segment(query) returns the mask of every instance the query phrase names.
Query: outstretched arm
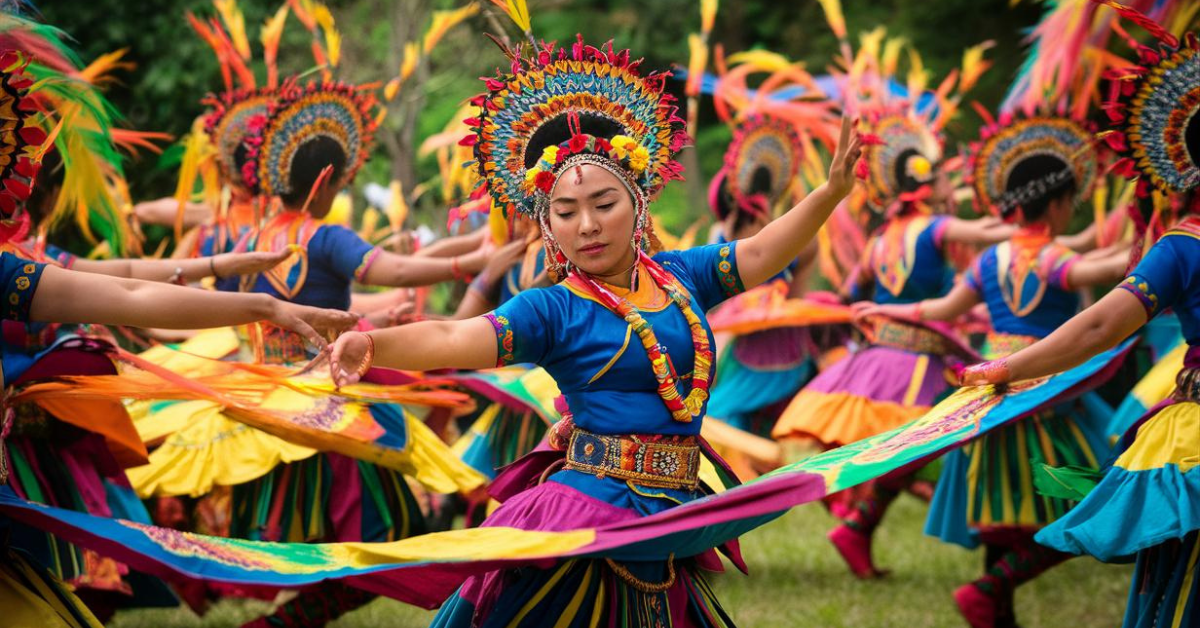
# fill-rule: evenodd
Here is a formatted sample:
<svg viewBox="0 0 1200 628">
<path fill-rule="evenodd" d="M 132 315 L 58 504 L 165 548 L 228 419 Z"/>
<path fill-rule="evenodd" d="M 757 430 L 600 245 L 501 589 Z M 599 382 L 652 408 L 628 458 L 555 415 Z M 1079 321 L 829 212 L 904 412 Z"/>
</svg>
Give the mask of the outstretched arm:
<svg viewBox="0 0 1200 628">
<path fill-rule="evenodd" d="M 418 250 L 414 255 L 422 257 L 446 257 L 466 255 L 480 248 L 484 243 L 489 234 L 486 227 L 468 234 L 443 238 L 436 241 Z"/>
<path fill-rule="evenodd" d="M 1123 279 L 1129 260 L 1129 253 L 1127 248 L 1115 249 L 1100 257 L 1090 258 L 1086 257 L 1078 261 L 1069 269 L 1068 282 L 1072 288 L 1086 288 L 1098 286 L 1110 287 Z"/>
<path fill-rule="evenodd" d="M 401 255 L 381 250 L 378 258 L 372 263 L 361 281 L 368 285 L 402 287 L 414 287 L 430 285 L 459 278 L 480 272 L 487 262 L 487 253 L 480 249 L 462 256 L 450 257 L 430 257 Z"/>
<path fill-rule="evenodd" d="M 88 273 L 158 282 L 177 281 L 182 282 L 195 281 L 212 276 L 221 278 L 259 273 L 270 269 L 287 259 L 293 253 L 288 248 L 275 252 L 226 253 L 210 257 L 186 259 L 154 259 L 76 260 L 72 266 L 72 270 Z"/>
<path fill-rule="evenodd" d="M 740 241 L 736 250 L 738 268 L 745 288 L 754 287 L 779 272 L 801 253 L 839 203 L 851 190 L 855 182 L 855 165 L 861 155 L 861 137 L 853 130 L 849 118 L 843 118 L 838 146 L 833 157 L 828 180 L 813 191 L 785 214 L 767 225 L 757 234 Z"/>
<path fill-rule="evenodd" d="M 967 313 L 981 301 L 978 294 L 965 283 L 961 281 L 945 296 L 910 304 L 892 304 L 884 305 L 868 304 L 860 306 L 856 303 L 854 310 L 856 318 L 882 314 L 895 318 L 915 320 L 952 321 Z"/>
<path fill-rule="evenodd" d="M 278 300 L 264 294 L 213 292 L 179 286 L 77 272 L 48 265 L 43 272 L 31 303 L 30 319 L 36 321 L 75 323 L 79 322 L 174 329 L 191 329 L 242 324 L 265 320 L 300 334 L 319 346 L 323 344 L 323 336 L 337 333 L 353 325 L 358 317 L 346 312 L 305 307 Z"/>
<path fill-rule="evenodd" d="M 1017 227 L 993 217 L 988 217 L 971 220 L 965 220 L 953 217 L 948 219 L 943 235 L 943 239 L 948 242 L 957 242 L 967 244 L 995 244 L 1011 238 L 1016 233 Z"/>
<path fill-rule="evenodd" d="M 1146 310 L 1138 298 L 1126 290 L 1116 288 L 1091 307 L 1078 314 L 1045 338 L 1007 358 L 968 368 L 963 374 L 963 385 L 995 384 L 1050 375 L 1075 367 L 1093 356 L 1114 346 L 1132 334 L 1148 321 Z"/>
<path fill-rule="evenodd" d="M 494 327 L 486 318 L 477 317 L 459 321 L 427 321 L 364 333 L 344 333 L 334 344 L 331 357 L 331 374 L 338 385 L 347 385 L 356 382 L 372 365 L 403 370 L 425 370 L 445 368 L 480 369 L 494 367 L 498 361 Z"/>
</svg>

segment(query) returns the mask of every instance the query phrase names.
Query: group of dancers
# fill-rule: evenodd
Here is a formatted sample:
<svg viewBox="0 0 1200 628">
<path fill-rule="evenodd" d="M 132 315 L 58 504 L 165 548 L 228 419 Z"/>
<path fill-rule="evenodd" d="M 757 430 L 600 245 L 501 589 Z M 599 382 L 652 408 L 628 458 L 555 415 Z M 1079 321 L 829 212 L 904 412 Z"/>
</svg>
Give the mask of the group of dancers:
<svg viewBox="0 0 1200 628">
<path fill-rule="evenodd" d="M 735 537 L 772 513 L 819 498 L 837 522 L 827 537 L 855 577 L 883 578 L 871 544 L 890 504 L 905 490 L 930 503 L 925 533 L 967 548 L 986 547 L 982 576 L 947 594 L 970 627 L 1015 627 L 1015 588 L 1076 554 L 1136 563 L 1124 625 L 1144 627 L 1200 625 L 1200 103 L 1200 51 L 1188 2 L 1062 2 L 1034 32 L 1031 57 L 1003 107 L 959 109 L 985 67 L 986 43 L 966 51 L 962 69 L 935 83 L 919 65 L 901 82 L 897 64 L 906 43 L 876 29 L 851 46 L 836 2 L 823 2 L 840 45 L 827 88 L 777 54 L 717 55 L 712 102 L 734 137 L 710 186 L 711 243 L 695 246 L 662 230 L 653 208 L 664 186 L 685 176 L 679 158 L 690 132 L 666 72 L 647 71 L 631 51 L 574 40 L 536 41 L 525 2 L 496 3 L 524 33 L 493 36 L 503 54 L 442 157 L 443 186 L 454 197 L 450 236 L 428 244 L 366 221 L 356 230 L 338 205 L 372 151 L 388 90 L 338 82 L 332 16 L 320 3 L 291 0 L 265 24 L 258 69 L 237 7 L 218 1 L 212 18 L 188 17 L 221 64 L 225 90 L 203 99 L 207 110 L 186 139 L 178 197 L 134 207 L 122 175 L 119 149 L 153 149 L 158 136 L 122 129 L 101 91 L 111 58 L 83 65 L 65 34 L 29 15 L 0 16 L 0 210 L 4 404 L 0 433 L 0 604 L 10 625 L 99 626 L 121 608 L 187 605 L 200 614 L 221 597 L 275 597 L 274 610 L 247 626 L 321 626 L 383 594 L 439 610 L 433 626 L 734 626 L 705 574 L 743 564 Z M 952 446 L 914 456 L 841 490 L 754 492 L 806 463 L 892 456 L 912 428 L 955 439 Z M 314 33 L 314 72 L 280 78 L 277 47 L 290 13 Z M 176 226 L 174 257 L 139 257 L 133 216 Z M 69 220 L 102 247 L 78 257 L 46 241 L 50 228 Z M 116 522 L 167 547 L 169 556 L 98 534 L 77 522 Z M 273 575 L 307 573 L 318 558 L 295 550 L 317 542 L 335 569 L 306 585 L 284 586 Z M 955 153 L 946 126 L 965 115 L 982 116 L 981 136 Z M 428 309 L 427 286 L 458 282 L 462 298 L 441 314 Z M 238 561 L 213 548 L 273 548 L 282 563 Z M 397 567 L 390 590 L 355 569 L 380 569 Z M 1085 204 L 1097 217 L 1082 233 L 1069 232 Z M 602 528 L 618 541 L 580 552 Z M 1087 375 L 1066 388 L 1046 385 L 1086 367 Z M 243 567 L 251 577 L 227 579 L 216 565 Z M 1026 408 L 993 426 L 978 417 Z M 976 218 L 958 217 L 968 197 Z"/>
</svg>

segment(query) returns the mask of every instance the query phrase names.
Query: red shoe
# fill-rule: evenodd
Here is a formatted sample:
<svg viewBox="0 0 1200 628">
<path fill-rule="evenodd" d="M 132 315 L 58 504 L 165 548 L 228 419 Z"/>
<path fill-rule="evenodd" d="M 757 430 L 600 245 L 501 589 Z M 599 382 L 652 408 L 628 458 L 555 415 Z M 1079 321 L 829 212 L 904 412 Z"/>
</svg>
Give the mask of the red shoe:
<svg viewBox="0 0 1200 628">
<path fill-rule="evenodd" d="M 954 591 L 954 598 L 960 613 L 972 628 L 997 628 L 999 616 L 999 605 L 996 599 L 980 590 L 976 584 L 972 583 L 960 587 Z"/>
<path fill-rule="evenodd" d="M 833 529 L 827 536 L 847 564 L 854 575 L 861 579 L 871 579 L 886 576 L 888 572 L 875 567 L 871 558 L 871 536 L 855 530 L 847 525 L 843 524 Z"/>
</svg>

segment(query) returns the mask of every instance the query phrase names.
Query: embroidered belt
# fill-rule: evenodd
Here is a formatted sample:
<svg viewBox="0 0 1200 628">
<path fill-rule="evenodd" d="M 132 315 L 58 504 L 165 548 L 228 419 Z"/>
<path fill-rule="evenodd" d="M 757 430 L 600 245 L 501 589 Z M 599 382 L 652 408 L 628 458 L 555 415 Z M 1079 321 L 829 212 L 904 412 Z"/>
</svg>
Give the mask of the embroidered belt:
<svg viewBox="0 0 1200 628">
<path fill-rule="evenodd" d="M 600 478 L 611 477 L 648 487 L 695 490 L 699 485 L 698 475 L 701 453 L 696 436 L 661 437 L 628 435 L 603 435 L 593 434 L 576 427 L 572 433 L 567 451 L 566 468 L 596 475 Z"/>
<path fill-rule="evenodd" d="M 247 358 L 262 364 L 293 364 L 307 361 L 313 357 L 307 350 L 304 338 L 296 333 L 269 323 L 259 323 L 238 327 L 239 336 L 253 353 Z"/>
<path fill-rule="evenodd" d="M 1184 368 L 1178 374 L 1176 380 L 1176 389 L 1174 395 L 1176 399 L 1196 402 L 1200 403 L 1200 368 Z"/>
<path fill-rule="evenodd" d="M 872 344 L 900 349 L 917 353 L 944 355 L 952 353 L 955 348 L 952 342 L 939 333 L 925 328 L 905 324 L 890 320 L 881 320 L 875 324 L 870 340 Z"/>
<path fill-rule="evenodd" d="M 988 357 L 993 359 L 1009 356 L 1035 343 L 1038 339 L 1032 336 L 1019 335 L 994 332 L 989 332 L 986 337 L 986 344 Z"/>
</svg>

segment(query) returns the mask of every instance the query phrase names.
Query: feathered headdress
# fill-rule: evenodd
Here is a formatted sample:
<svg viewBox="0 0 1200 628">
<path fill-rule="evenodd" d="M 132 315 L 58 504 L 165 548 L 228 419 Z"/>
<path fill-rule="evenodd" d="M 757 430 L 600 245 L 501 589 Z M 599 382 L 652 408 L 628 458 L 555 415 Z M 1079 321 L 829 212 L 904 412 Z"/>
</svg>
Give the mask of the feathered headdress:
<svg viewBox="0 0 1200 628">
<path fill-rule="evenodd" d="M 968 165 L 968 182 L 974 187 L 976 208 L 1004 218 L 1014 217 L 1022 206 L 1035 201 L 1073 181 L 1077 198 L 1089 198 L 1099 171 L 1099 157 L 1092 132 L 1082 123 L 1066 118 L 1045 116 L 1026 118 L 1003 114 L 998 121 L 986 115 L 981 140 L 972 151 Z M 1034 164 L 1029 159 L 1038 159 L 1043 173 L 1014 188 L 1011 179 L 1014 171 L 1023 164 Z"/>
<path fill-rule="evenodd" d="M 250 121 L 250 132 L 244 141 L 248 148 L 246 161 L 242 169 L 243 180 L 247 188 L 271 197 L 292 193 L 290 181 L 293 161 L 299 148 L 310 141 L 322 137 L 332 139 L 342 148 L 347 160 L 345 171 L 334 185 L 339 188 L 349 184 L 370 155 L 374 132 L 382 116 L 372 86 L 352 86 L 336 82 L 316 81 L 304 85 L 289 83 L 284 85 L 266 115 Z"/>
<path fill-rule="evenodd" d="M 585 44 L 581 36 L 572 46 L 559 48 L 553 43 L 542 43 L 530 58 L 520 57 L 520 49 L 510 50 L 511 70 L 485 79 L 487 92 L 474 99 L 480 114 L 466 121 L 475 132 L 463 141 L 474 146 L 476 164 L 496 207 L 507 214 L 515 210 L 536 218 L 544 209 L 558 174 L 573 157 L 586 154 L 599 155 L 621 165 L 635 186 L 650 197 L 668 181 L 682 178 L 682 167 L 674 157 L 688 140 L 673 97 L 663 91 L 667 73 L 639 74 L 640 60 L 631 60 L 629 50 L 615 51 L 610 41 L 603 49 Z"/>
<path fill-rule="evenodd" d="M 9 50 L 0 52 L 0 220 L 8 224 L 22 210 L 24 202 L 29 198 L 32 185 L 38 170 L 48 135 L 30 119 L 36 114 L 36 106 L 27 94 L 34 81 L 23 72 L 29 61 L 21 52 Z M 8 240 L 12 229 L 6 225 L 3 229 Z"/>
<path fill-rule="evenodd" d="M 710 191 L 710 205 L 720 219 L 732 208 L 756 214 L 766 213 L 788 192 L 799 170 L 801 159 L 801 138 L 791 124 L 768 116 L 751 114 L 734 126 L 734 137 L 724 156 L 724 165 L 715 178 Z M 733 206 L 729 207 L 719 200 L 726 193 Z"/>
</svg>

